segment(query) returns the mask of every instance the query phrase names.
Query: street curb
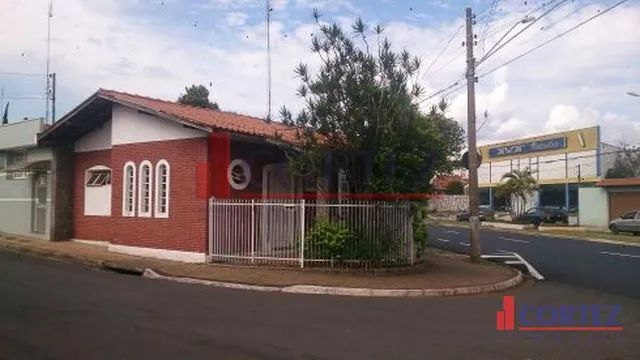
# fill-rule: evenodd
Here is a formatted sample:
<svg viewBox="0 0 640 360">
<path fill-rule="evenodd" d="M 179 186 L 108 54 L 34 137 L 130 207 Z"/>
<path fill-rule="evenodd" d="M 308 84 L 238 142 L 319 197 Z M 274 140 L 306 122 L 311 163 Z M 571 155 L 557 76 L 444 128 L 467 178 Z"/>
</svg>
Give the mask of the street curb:
<svg viewBox="0 0 640 360">
<path fill-rule="evenodd" d="M 167 276 L 159 274 L 151 269 L 145 269 L 143 276 L 148 278 L 166 280 L 184 283 L 205 285 L 232 289 L 287 293 L 292 294 L 323 295 L 349 296 L 366 297 L 435 297 L 469 295 L 474 295 L 505 290 L 518 285 L 525 279 L 519 270 L 516 275 L 510 279 L 494 284 L 453 288 L 435 289 L 380 289 L 336 287 L 309 285 L 296 285 L 280 287 L 255 285 L 234 283 L 179 277 Z"/>
<path fill-rule="evenodd" d="M 147 278 L 165 280 L 183 283 L 205 285 L 231 289 L 296 294 L 319 295 L 353 296 L 362 297 L 432 297 L 474 295 L 505 290 L 518 285 L 524 281 L 524 275 L 518 270 L 514 277 L 494 284 L 453 288 L 435 289 L 383 289 L 361 288 L 335 287 L 311 285 L 270 286 L 225 282 L 219 281 L 162 275 L 149 268 L 143 269 L 112 261 L 88 259 L 80 256 L 75 256 L 62 252 L 43 249 L 34 249 L 16 244 L 5 244 L 0 244 L 0 248 L 18 253 L 27 254 L 75 262 L 90 267 L 125 273 L 137 274 Z"/>
</svg>

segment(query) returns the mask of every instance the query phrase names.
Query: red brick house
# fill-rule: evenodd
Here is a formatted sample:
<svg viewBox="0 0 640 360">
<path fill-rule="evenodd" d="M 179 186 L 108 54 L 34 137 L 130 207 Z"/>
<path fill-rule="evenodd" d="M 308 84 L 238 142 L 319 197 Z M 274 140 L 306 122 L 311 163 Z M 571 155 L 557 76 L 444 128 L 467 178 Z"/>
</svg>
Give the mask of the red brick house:
<svg viewBox="0 0 640 360">
<path fill-rule="evenodd" d="M 282 124 L 242 115 L 188 106 L 172 102 L 119 92 L 100 89 L 39 136 L 39 144 L 56 148 L 59 158 L 65 159 L 67 164 L 55 178 L 56 186 L 66 196 L 58 196 L 55 205 L 60 217 L 70 212 L 68 216 L 72 221 L 61 221 L 57 226 L 65 226 L 64 232 L 74 239 L 106 242 L 112 251 L 193 262 L 204 262 L 207 251 L 207 201 L 210 196 L 228 197 L 243 194 L 293 193 L 302 191 L 302 184 L 286 173 L 286 155 L 278 145 L 284 142 L 295 142 L 295 130 Z M 281 181 L 272 181 L 277 176 Z"/>
</svg>

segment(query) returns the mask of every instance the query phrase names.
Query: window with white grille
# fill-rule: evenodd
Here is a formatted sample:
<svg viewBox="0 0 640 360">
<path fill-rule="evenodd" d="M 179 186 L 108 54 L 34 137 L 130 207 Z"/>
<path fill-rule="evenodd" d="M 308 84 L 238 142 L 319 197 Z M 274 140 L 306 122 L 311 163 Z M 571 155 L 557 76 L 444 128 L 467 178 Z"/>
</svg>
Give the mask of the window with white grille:
<svg viewBox="0 0 640 360">
<path fill-rule="evenodd" d="M 111 170 L 104 169 L 94 170 L 89 169 L 87 172 L 85 185 L 88 187 L 97 187 L 109 185 L 111 184 Z"/>
<path fill-rule="evenodd" d="M 135 216 L 136 173 L 136 168 L 134 162 L 127 162 L 124 167 L 123 172 L 123 189 L 122 196 L 123 204 L 123 216 L 127 217 L 131 217 Z"/>
<path fill-rule="evenodd" d="M 155 182 L 156 186 L 155 191 L 155 217 L 162 218 L 167 218 L 169 214 L 170 180 L 170 168 L 169 163 L 165 160 L 161 160 L 156 164 L 155 175 Z"/>
<path fill-rule="evenodd" d="M 112 171 L 109 167 L 102 165 L 97 165 L 85 170 L 84 199 L 84 216 L 111 216 L 112 176 Z"/>
<path fill-rule="evenodd" d="M 138 206 L 138 216 L 143 217 L 151 217 L 151 204 L 152 200 L 151 196 L 152 182 L 152 164 L 148 161 L 144 160 L 140 165 L 139 172 L 139 178 L 138 185 L 139 189 Z"/>
</svg>

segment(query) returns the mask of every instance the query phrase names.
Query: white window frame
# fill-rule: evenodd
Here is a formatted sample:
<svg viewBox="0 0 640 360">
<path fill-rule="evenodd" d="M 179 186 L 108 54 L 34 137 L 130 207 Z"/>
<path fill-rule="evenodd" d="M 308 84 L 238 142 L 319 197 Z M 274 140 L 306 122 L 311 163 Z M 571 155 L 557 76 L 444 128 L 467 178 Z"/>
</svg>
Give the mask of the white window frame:
<svg viewBox="0 0 640 360">
<path fill-rule="evenodd" d="M 139 167 L 138 178 L 138 217 L 152 217 L 153 199 L 153 180 L 154 174 L 152 162 L 145 160 L 140 163 Z M 144 193 L 146 189 L 148 192 L 148 209 L 146 212 L 144 209 Z M 144 167 L 148 167 L 148 183 L 145 184 L 144 173 Z"/>
<path fill-rule="evenodd" d="M 169 162 L 163 159 L 157 162 L 155 168 L 155 196 L 154 217 L 159 218 L 169 218 L 170 200 L 170 192 L 171 172 Z M 161 197 L 162 193 L 160 187 L 162 184 L 160 177 L 160 168 L 162 165 L 166 166 L 166 203 L 164 212 L 161 211 L 162 201 Z"/>
<path fill-rule="evenodd" d="M 134 162 L 129 161 L 124 164 L 123 168 L 122 201 L 122 217 L 135 217 L 136 205 L 136 185 L 137 181 L 136 172 L 136 167 Z M 127 205 L 129 198 L 127 190 L 127 170 L 130 166 L 133 172 L 131 177 L 132 183 L 132 187 L 130 197 L 132 204 L 131 211 L 128 210 Z"/>
</svg>

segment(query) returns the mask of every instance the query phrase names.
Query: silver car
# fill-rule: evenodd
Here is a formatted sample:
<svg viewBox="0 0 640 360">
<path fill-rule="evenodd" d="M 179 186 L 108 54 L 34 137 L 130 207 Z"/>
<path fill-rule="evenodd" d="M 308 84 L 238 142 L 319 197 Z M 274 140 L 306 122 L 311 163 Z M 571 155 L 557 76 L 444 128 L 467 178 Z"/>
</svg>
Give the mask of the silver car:
<svg viewBox="0 0 640 360">
<path fill-rule="evenodd" d="M 618 218 L 613 220 L 609 224 L 609 228 L 614 234 L 618 234 L 620 232 L 630 232 L 636 235 L 640 235 L 640 210 L 636 210 L 625 214 Z"/>
</svg>

